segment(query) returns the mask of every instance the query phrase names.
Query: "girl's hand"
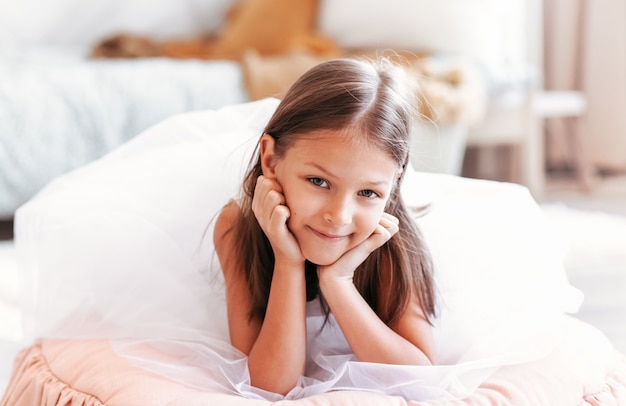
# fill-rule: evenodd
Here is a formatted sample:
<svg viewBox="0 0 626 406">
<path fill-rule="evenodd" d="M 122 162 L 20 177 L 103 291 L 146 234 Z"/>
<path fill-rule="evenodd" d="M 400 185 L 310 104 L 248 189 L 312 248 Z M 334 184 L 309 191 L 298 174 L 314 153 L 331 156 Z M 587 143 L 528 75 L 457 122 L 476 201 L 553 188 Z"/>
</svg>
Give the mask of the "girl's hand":
<svg viewBox="0 0 626 406">
<path fill-rule="evenodd" d="M 320 279 L 324 278 L 338 280 L 346 280 L 351 282 L 356 268 L 375 250 L 383 245 L 397 233 L 399 229 L 399 221 L 396 217 L 384 212 L 374 232 L 368 238 L 358 245 L 345 253 L 334 263 L 328 266 L 318 267 L 318 274 Z"/>
<path fill-rule="evenodd" d="M 259 224 L 271 243 L 274 252 L 275 262 L 283 261 L 293 263 L 304 263 L 305 259 L 301 251 L 298 243 L 294 236 L 287 227 L 287 221 L 290 216 L 289 208 L 285 204 L 285 199 L 282 192 L 282 188 L 276 180 L 262 175 L 257 180 L 252 205 L 252 209 Z"/>
</svg>

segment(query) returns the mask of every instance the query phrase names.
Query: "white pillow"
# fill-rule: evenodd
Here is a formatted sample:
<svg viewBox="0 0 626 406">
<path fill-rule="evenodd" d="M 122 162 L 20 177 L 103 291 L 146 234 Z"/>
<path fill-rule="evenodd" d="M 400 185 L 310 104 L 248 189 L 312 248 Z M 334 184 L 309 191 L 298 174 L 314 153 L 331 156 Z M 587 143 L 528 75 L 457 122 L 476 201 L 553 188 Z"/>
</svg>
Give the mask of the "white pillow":
<svg viewBox="0 0 626 406">
<path fill-rule="evenodd" d="M 523 0 L 388 0 L 384 1 L 372 0 L 321 0 L 318 25 L 321 32 L 337 41 L 341 46 L 349 48 L 388 49 L 459 54 L 465 55 L 484 65 L 489 70 L 501 69 L 504 63 L 525 61 L 524 54 L 525 17 Z"/>
<path fill-rule="evenodd" d="M 446 351 L 440 354 L 440 362 L 455 363 L 461 358 L 482 358 L 476 354 L 487 353 L 513 354 L 527 360 L 534 350 L 536 355 L 553 345 L 559 316 L 564 313 L 576 313 L 582 301 L 582 293 L 569 284 L 563 263 L 566 249 L 562 236 L 548 220 L 527 189 L 516 184 L 466 178 L 450 175 L 408 171 L 403 188 L 403 195 L 409 207 L 422 207 L 429 204 L 429 211 L 417 220 L 432 254 L 440 297 L 441 313 L 436 331 L 437 342 Z"/>
</svg>

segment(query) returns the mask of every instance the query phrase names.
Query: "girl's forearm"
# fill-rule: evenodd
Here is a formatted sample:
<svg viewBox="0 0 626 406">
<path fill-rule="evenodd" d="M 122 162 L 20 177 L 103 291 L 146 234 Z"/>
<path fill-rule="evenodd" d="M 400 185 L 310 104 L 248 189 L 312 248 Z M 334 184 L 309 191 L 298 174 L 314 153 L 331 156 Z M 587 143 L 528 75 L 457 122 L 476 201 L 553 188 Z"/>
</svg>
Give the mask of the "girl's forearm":
<svg viewBox="0 0 626 406">
<path fill-rule="evenodd" d="M 362 297 L 350 279 L 336 279 L 320 277 L 320 288 L 337 322 L 356 357 L 361 361 L 391 364 L 430 365 L 431 362 L 424 352 L 415 345 L 397 333 L 383 322 Z"/>
<path fill-rule="evenodd" d="M 261 329 L 248 357 L 248 363 L 252 385 L 273 392 L 285 394 L 296 385 L 298 378 L 303 375 L 306 359 L 306 286 L 304 270 L 292 269 L 288 266 L 277 265 L 274 271 L 266 314 Z"/>
</svg>

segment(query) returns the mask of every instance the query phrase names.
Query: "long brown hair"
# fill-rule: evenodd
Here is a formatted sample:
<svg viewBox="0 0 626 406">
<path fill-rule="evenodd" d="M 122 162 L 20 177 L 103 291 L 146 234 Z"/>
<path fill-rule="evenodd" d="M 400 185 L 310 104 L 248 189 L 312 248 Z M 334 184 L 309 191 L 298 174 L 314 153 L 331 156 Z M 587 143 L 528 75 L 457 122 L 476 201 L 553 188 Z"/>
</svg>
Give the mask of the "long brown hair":
<svg viewBox="0 0 626 406">
<path fill-rule="evenodd" d="M 347 134 L 358 134 L 387 154 L 404 170 L 408 166 L 411 122 L 416 110 L 415 90 L 401 68 L 386 59 L 371 61 L 352 59 L 335 59 L 315 66 L 294 83 L 277 108 L 263 131 L 275 139 L 275 152 L 281 157 L 300 136 L 323 130 L 337 130 L 352 128 L 359 131 L 343 131 Z M 403 313 L 413 295 L 417 297 L 426 316 L 430 321 L 437 311 L 432 266 L 429 254 L 419 230 L 407 210 L 400 195 L 402 175 L 393 189 L 385 210 L 399 219 L 400 230 L 384 245 L 372 253 L 359 267 L 354 276 L 355 285 L 363 297 L 384 322 L 391 324 Z M 258 145 L 243 182 L 242 195 L 239 202 L 241 214 L 230 231 L 235 233 L 238 267 L 244 272 L 252 297 L 251 317 L 264 318 L 268 300 L 274 265 L 273 249 L 260 227 L 251 208 L 256 180 L 262 173 Z M 307 261 L 305 268 L 307 279 L 307 300 L 320 295 L 315 265 Z M 329 311 L 327 305 L 322 301 L 326 315 Z"/>
</svg>

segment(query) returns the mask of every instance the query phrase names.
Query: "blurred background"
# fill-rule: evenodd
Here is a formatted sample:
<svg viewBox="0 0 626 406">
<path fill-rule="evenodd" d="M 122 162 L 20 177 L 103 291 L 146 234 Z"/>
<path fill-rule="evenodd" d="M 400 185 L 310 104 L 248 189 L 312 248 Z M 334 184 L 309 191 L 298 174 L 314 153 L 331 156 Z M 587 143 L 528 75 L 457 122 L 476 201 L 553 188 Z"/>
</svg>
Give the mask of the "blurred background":
<svg viewBox="0 0 626 406">
<path fill-rule="evenodd" d="M 518 183 L 527 186 L 550 220 L 560 227 L 571 248 L 565 263 L 571 280 L 588 296 L 579 315 L 604 330 L 621 350 L 626 351 L 626 196 L 626 2 L 620 0 L 93 0 L 0 0 L 0 285 L 0 338 L 11 339 L 20 320 L 17 308 L 17 270 L 13 247 L 14 212 L 55 178 L 96 159 L 170 115 L 281 95 L 303 71 L 328 58 L 388 55 L 401 61 L 421 85 L 422 119 L 414 125 L 412 165 L 419 170 Z"/>
<path fill-rule="evenodd" d="M 185 111 L 212 108 L 281 94 L 305 70 L 324 59 L 341 56 L 400 55 L 424 88 L 422 102 L 430 125 L 416 127 L 413 162 L 416 169 L 523 183 L 539 201 L 568 197 L 583 206 L 596 197 L 607 210 L 622 211 L 626 168 L 626 71 L 626 5 L 620 0 L 481 0 L 411 1 L 302 0 L 298 2 L 258 0 L 97 0 L 88 4 L 75 0 L 0 0 L 0 218 L 10 222 L 16 209 L 53 178 L 96 159 L 167 116 Z"/>
</svg>

